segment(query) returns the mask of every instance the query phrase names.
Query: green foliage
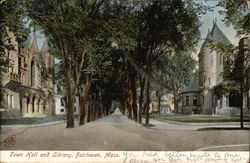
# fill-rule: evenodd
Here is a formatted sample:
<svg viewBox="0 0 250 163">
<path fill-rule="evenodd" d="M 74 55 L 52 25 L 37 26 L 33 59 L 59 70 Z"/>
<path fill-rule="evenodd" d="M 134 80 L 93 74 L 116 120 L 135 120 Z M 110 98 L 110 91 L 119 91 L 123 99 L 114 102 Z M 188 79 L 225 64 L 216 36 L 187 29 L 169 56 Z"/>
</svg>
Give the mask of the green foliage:
<svg viewBox="0 0 250 163">
<path fill-rule="evenodd" d="M 225 10 L 219 12 L 224 15 L 225 15 L 224 22 L 225 20 L 226 25 L 233 25 L 233 27 L 237 30 L 237 34 L 240 35 L 245 34 L 249 34 L 250 32 L 250 30 L 249 25 L 250 27 L 249 21 L 250 23 L 249 14 L 250 14 L 247 8 L 247 4 L 245 0 L 221 0 L 218 4 L 218 6 L 220 6 L 224 8 Z"/>
<path fill-rule="evenodd" d="M 246 51 L 244 52 L 240 50 L 238 46 L 230 45 L 225 45 L 221 43 L 216 43 L 211 47 L 219 53 L 223 55 L 224 59 L 224 70 L 221 75 L 223 76 L 224 82 L 221 87 L 220 91 L 224 94 L 228 94 L 231 91 L 239 91 L 240 89 L 241 83 L 243 87 L 244 90 L 247 86 L 246 80 L 247 76 L 247 68 L 249 67 L 249 63 L 246 63 L 250 60 L 250 56 L 249 49 L 245 49 Z"/>
<path fill-rule="evenodd" d="M 145 54 L 152 55 L 148 53 L 153 50 L 153 59 L 159 56 L 167 53 L 169 54 L 173 51 L 190 50 L 195 46 L 198 41 L 200 35 L 199 30 L 200 24 L 198 20 L 198 13 L 203 9 L 197 6 L 193 2 L 189 1 L 184 3 L 178 0 L 172 0 L 168 1 L 162 0 L 147 0 L 144 5 L 142 5 L 141 10 L 138 15 L 138 21 L 139 33 L 137 36 L 138 51 Z"/>
<path fill-rule="evenodd" d="M 114 99 L 122 96 L 122 87 L 126 78 L 126 64 L 123 53 L 128 53 L 140 64 L 144 65 L 149 57 L 151 62 L 161 55 L 170 54 L 174 51 L 189 50 L 194 48 L 199 38 L 199 15 L 203 11 L 203 7 L 190 1 L 184 3 L 179 0 L 173 0 L 169 1 L 161 0 L 131 1 L 105 0 L 74 0 L 52 1 L 46 0 L 42 1 L 38 0 L 23 0 L 28 17 L 32 19 L 31 24 L 44 33 L 49 41 L 54 53 L 62 60 L 63 67 L 72 71 L 72 79 L 76 72 L 84 59 L 84 64 L 82 68 L 80 83 L 84 83 L 87 76 L 83 70 L 87 70 L 91 72 L 91 77 L 99 80 L 96 83 L 96 89 L 101 92 L 108 94 Z M 178 57 L 171 57 L 175 62 L 169 62 L 168 67 L 171 67 L 172 71 L 163 73 L 173 73 L 179 62 L 190 62 L 185 60 L 177 61 Z M 186 79 L 173 79 L 166 79 L 171 82 L 173 89 L 179 88 L 178 82 L 182 83 L 186 83 Z M 118 44 L 119 50 L 116 50 L 110 46 L 114 42 Z M 189 67 L 182 71 L 188 71 L 193 67 Z"/>
<path fill-rule="evenodd" d="M 11 42 L 10 34 L 9 33 L 13 32 L 17 41 L 20 43 L 26 39 L 27 34 L 27 30 L 24 26 L 23 21 L 23 12 L 22 8 L 20 8 L 21 3 L 17 0 L 12 0 L 14 1 L 5 1 L 0 3 L 0 74 L 4 71 L 8 64 L 8 59 L 4 57 L 6 57 L 6 52 L 10 50 L 14 50 L 14 48 Z"/>
<path fill-rule="evenodd" d="M 194 74 L 195 71 L 196 61 L 192 58 L 190 54 L 182 53 L 181 53 L 171 56 L 162 56 L 157 59 L 155 63 L 154 68 L 153 74 L 155 78 L 156 79 L 164 83 L 172 90 L 170 91 L 177 91 L 177 92 L 184 86 L 189 83 L 192 78 L 194 77 L 195 73 Z"/>
</svg>

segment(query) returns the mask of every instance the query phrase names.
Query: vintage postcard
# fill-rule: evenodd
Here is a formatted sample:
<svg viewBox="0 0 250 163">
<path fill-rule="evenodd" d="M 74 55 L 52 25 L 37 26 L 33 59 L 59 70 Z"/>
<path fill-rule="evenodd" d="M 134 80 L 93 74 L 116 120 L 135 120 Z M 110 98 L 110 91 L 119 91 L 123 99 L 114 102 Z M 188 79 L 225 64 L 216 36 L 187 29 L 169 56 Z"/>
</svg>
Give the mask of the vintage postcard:
<svg viewBox="0 0 250 163">
<path fill-rule="evenodd" d="M 244 0 L 55 0 L 0 0 L 0 140 L 0 163 L 29 162 L 80 162 L 89 163 L 93 162 L 104 163 L 221 163 L 249 163 L 249 156 L 250 60 L 250 34 L 249 22 L 250 0 Z"/>
</svg>

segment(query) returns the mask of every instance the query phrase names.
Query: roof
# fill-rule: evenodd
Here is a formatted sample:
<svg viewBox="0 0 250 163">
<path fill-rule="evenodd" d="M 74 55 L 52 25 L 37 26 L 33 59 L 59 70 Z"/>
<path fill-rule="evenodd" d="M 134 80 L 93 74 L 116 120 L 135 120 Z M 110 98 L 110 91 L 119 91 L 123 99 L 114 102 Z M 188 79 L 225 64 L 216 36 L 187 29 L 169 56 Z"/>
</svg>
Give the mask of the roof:
<svg viewBox="0 0 250 163">
<path fill-rule="evenodd" d="M 45 38 L 45 40 L 42 47 L 40 51 L 41 53 L 45 53 L 49 51 L 49 47 L 48 42 Z"/>
<path fill-rule="evenodd" d="M 213 41 L 227 45 L 230 45 L 231 43 L 230 41 L 226 36 L 221 30 L 218 26 L 216 22 L 215 21 L 212 29 L 210 33 L 210 35 Z"/>
<path fill-rule="evenodd" d="M 3 87 L 5 88 L 15 92 L 18 92 L 19 91 L 21 87 L 21 83 L 13 80 L 11 80 Z"/>
<path fill-rule="evenodd" d="M 32 46 L 33 43 L 36 49 L 37 48 L 38 50 L 37 42 L 37 38 L 35 33 L 32 34 L 30 34 L 26 40 L 27 41 L 25 41 L 20 45 L 25 49 L 30 50 Z"/>
<path fill-rule="evenodd" d="M 225 45 L 230 45 L 231 43 L 230 41 L 226 36 L 221 30 L 217 24 L 215 20 L 213 23 L 213 26 L 211 32 L 208 30 L 208 32 L 204 42 L 203 43 L 201 49 L 203 48 L 210 47 L 212 43 L 212 42 L 217 43 L 221 43 Z M 201 54 L 201 50 L 199 54 L 200 56 Z"/>
<path fill-rule="evenodd" d="M 21 95 L 21 96 L 25 97 L 26 96 L 31 96 L 35 95 L 40 97 L 41 98 L 46 98 L 45 92 L 41 90 L 36 89 L 22 85 L 20 84 L 22 83 L 12 80 L 11 80 L 3 87 L 17 93 L 19 92 Z"/>
<path fill-rule="evenodd" d="M 199 80 L 197 79 L 192 80 L 190 83 L 188 83 L 190 84 L 185 87 L 184 88 L 182 91 L 182 93 L 193 92 L 198 92 L 199 90 Z"/>
</svg>

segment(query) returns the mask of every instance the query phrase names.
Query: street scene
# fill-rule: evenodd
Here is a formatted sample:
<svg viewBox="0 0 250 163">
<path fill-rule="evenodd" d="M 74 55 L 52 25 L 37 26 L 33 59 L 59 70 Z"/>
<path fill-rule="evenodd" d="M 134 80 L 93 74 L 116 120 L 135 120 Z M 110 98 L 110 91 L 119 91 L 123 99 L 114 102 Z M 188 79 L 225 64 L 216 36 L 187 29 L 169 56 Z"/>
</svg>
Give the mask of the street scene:
<svg viewBox="0 0 250 163">
<path fill-rule="evenodd" d="M 250 0 L 227 0 L 209 1 L 187 0 L 145 0 L 141 1 L 101 0 L 60 0 L 56 1 L 44 0 L 0 0 L 0 122 L 0 151 L 22 150 L 87 151 L 223 151 L 246 152 L 250 150 L 249 141 L 250 75 L 250 35 L 249 22 Z"/>
</svg>

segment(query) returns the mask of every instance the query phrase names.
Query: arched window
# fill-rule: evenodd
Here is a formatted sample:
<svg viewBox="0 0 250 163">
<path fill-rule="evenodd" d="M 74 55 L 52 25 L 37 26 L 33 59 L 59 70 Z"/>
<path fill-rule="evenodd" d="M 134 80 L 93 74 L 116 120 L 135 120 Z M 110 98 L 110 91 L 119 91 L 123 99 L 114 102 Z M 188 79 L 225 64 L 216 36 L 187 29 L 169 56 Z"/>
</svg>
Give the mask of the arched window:
<svg viewBox="0 0 250 163">
<path fill-rule="evenodd" d="M 32 113 L 36 112 L 35 111 L 35 95 L 32 99 Z"/>
<path fill-rule="evenodd" d="M 33 60 L 31 63 L 31 78 L 30 76 L 31 80 L 31 86 L 34 87 L 35 85 L 35 64 Z"/>
</svg>

